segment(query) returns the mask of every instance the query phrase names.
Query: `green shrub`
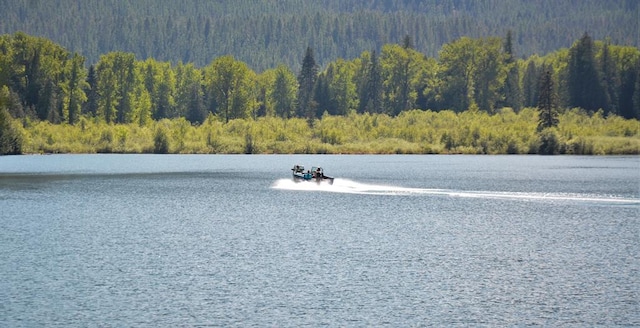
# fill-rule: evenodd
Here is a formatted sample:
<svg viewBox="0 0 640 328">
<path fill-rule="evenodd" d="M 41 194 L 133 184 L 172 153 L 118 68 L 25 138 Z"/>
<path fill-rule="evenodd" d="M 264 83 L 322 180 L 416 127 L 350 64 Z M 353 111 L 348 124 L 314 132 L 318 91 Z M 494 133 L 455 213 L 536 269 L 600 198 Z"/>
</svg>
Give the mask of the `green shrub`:
<svg viewBox="0 0 640 328">
<path fill-rule="evenodd" d="M 169 151 L 169 140 L 167 134 L 164 127 L 158 127 L 155 132 L 154 137 L 154 147 L 153 152 L 157 154 L 167 154 Z"/>
<path fill-rule="evenodd" d="M 14 120 L 6 109 L 0 109 L 0 155 L 18 154 L 22 154 L 22 136 L 20 131 L 14 122 Z"/>
<path fill-rule="evenodd" d="M 559 154 L 561 149 L 559 138 L 555 130 L 551 128 L 543 129 L 539 134 L 539 144 L 537 153 L 543 155 L 550 155 Z"/>
</svg>

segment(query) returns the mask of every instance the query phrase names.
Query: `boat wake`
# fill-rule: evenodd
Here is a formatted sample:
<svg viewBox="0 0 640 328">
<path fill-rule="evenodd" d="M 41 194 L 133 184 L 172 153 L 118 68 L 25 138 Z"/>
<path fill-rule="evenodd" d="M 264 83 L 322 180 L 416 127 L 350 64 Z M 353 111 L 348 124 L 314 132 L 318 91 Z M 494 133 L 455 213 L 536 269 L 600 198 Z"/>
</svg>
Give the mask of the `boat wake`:
<svg viewBox="0 0 640 328">
<path fill-rule="evenodd" d="M 338 193 L 373 195 L 428 195 L 467 198 L 501 199 L 522 200 L 570 201 L 604 203 L 634 205 L 640 205 L 640 199 L 636 198 L 626 198 L 611 196 L 574 193 L 553 193 L 519 192 L 481 191 L 468 191 L 445 189 L 414 188 L 369 184 L 361 183 L 346 179 L 335 179 L 333 185 L 325 183 L 296 182 L 290 179 L 278 179 L 272 186 L 273 189 L 302 191 L 316 191 Z"/>
</svg>

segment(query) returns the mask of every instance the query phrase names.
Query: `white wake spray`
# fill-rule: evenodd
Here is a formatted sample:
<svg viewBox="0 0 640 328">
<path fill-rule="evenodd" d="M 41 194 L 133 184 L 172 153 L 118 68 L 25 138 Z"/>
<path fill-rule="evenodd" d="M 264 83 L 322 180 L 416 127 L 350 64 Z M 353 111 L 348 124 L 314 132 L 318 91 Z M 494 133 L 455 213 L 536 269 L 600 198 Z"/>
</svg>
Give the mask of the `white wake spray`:
<svg viewBox="0 0 640 328">
<path fill-rule="evenodd" d="M 469 191 L 445 189 L 415 188 L 381 185 L 359 183 L 351 180 L 335 178 L 333 185 L 326 182 L 317 183 L 315 182 L 296 182 L 291 179 L 280 179 L 274 182 L 272 189 L 303 191 L 313 192 L 314 191 L 370 195 L 430 195 L 469 198 L 500 199 L 524 200 L 578 201 L 583 202 L 610 203 L 636 205 L 640 205 L 640 199 L 636 198 L 626 198 L 602 195 L 558 193 L 518 192 L 482 191 Z"/>
</svg>

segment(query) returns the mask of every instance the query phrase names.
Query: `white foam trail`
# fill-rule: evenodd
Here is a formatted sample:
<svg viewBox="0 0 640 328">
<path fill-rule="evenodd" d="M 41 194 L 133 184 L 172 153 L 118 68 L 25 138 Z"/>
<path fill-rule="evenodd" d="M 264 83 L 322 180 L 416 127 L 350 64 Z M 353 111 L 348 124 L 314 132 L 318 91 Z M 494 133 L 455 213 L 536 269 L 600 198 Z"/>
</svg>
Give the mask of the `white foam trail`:
<svg viewBox="0 0 640 328">
<path fill-rule="evenodd" d="M 434 195 L 467 198 L 503 199 L 522 200 L 536 200 L 569 201 L 612 203 L 636 205 L 640 205 L 640 199 L 634 198 L 609 197 L 600 195 L 572 194 L 562 193 L 509 192 L 487 191 L 467 191 L 443 189 L 413 188 L 368 184 L 361 183 L 345 179 L 335 179 L 333 185 L 323 182 L 319 184 L 314 182 L 296 182 L 291 179 L 279 179 L 271 187 L 275 189 L 303 191 L 321 191 L 325 192 L 359 194 L 376 195 Z"/>
</svg>

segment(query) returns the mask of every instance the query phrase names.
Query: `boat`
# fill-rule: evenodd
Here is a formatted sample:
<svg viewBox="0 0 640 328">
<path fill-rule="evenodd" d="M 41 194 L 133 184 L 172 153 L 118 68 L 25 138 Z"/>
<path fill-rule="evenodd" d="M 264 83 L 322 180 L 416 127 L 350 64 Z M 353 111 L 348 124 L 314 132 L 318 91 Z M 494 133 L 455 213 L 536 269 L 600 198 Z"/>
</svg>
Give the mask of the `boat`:
<svg viewBox="0 0 640 328">
<path fill-rule="evenodd" d="M 334 181 L 334 178 L 325 175 L 323 169 L 320 167 L 314 167 L 310 170 L 305 171 L 304 165 L 293 165 L 295 166 L 291 169 L 294 182 L 301 182 L 308 181 L 320 183 L 327 182 L 332 185 Z"/>
</svg>

